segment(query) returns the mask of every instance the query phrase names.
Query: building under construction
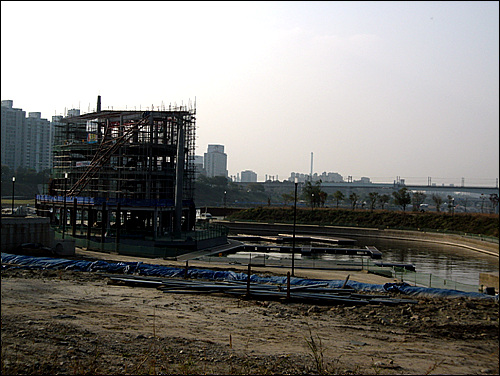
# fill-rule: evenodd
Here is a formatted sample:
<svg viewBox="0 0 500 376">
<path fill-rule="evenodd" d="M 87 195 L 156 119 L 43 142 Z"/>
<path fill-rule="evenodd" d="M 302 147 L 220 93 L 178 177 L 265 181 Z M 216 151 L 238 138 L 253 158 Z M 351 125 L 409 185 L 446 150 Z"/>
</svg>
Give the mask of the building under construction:
<svg viewBox="0 0 500 376">
<path fill-rule="evenodd" d="M 153 109 L 146 111 L 124 111 L 102 110 L 100 95 L 97 102 L 97 111 L 77 116 L 63 118 L 55 126 L 55 134 L 52 178 L 48 188 L 48 195 L 38 195 L 36 204 L 39 215 L 50 216 L 54 224 L 59 226 L 63 235 L 81 236 L 85 230 L 87 239 L 98 237 L 103 244 L 107 238 L 115 242 L 146 241 L 152 246 L 170 246 L 174 243 L 181 244 L 189 249 L 200 248 L 201 243 L 196 241 L 199 237 L 196 232 L 196 211 L 194 201 L 194 185 L 195 167 L 194 162 L 196 117 L 196 109 L 185 106 Z M 214 245 L 226 241 L 224 231 L 217 231 L 211 235 L 203 234 L 204 244 Z"/>
</svg>

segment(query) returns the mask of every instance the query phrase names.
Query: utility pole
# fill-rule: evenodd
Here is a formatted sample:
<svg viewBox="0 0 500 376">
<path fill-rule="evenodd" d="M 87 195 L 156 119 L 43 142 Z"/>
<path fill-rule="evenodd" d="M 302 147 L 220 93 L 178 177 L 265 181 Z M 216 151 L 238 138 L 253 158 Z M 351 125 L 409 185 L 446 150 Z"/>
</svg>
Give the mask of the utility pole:
<svg viewBox="0 0 500 376">
<path fill-rule="evenodd" d="M 299 178 L 295 177 L 294 182 L 295 186 L 294 203 L 293 231 L 292 246 L 292 270 L 291 275 L 294 276 L 294 266 L 295 246 L 296 225 L 296 214 L 297 194 L 298 179 Z"/>
</svg>

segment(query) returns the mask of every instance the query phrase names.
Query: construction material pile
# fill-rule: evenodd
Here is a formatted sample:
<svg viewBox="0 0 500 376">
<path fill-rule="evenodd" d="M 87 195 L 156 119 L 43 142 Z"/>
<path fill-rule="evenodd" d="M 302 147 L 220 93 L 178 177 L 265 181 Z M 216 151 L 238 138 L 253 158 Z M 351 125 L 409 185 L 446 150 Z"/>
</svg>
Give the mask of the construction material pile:
<svg viewBox="0 0 500 376">
<path fill-rule="evenodd" d="M 213 281 L 191 280 L 176 278 L 162 278 L 138 276 L 118 276 L 109 274 L 104 276 L 109 278 L 111 284 L 119 284 L 131 286 L 150 287 L 157 288 L 165 293 L 186 294 L 210 294 L 219 293 L 232 295 L 245 299 L 268 300 L 276 300 L 286 302 L 298 302 L 322 305 L 333 305 L 337 304 L 352 305 L 383 304 L 389 305 L 408 304 L 417 304 L 415 300 L 396 298 L 384 295 L 359 294 L 352 287 L 336 288 L 327 287 L 329 283 L 323 283 L 295 286 L 290 287 L 290 283 L 283 285 L 256 283 L 237 281 L 227 281 L 217 282 Z"/>
</svg>

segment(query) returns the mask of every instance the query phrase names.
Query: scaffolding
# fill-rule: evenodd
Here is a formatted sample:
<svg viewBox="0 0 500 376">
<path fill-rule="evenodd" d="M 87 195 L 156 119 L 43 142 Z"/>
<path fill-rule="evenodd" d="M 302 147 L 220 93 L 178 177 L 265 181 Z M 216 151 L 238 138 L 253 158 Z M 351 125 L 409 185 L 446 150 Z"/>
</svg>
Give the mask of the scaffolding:
<svg viewBox="0 0 500 376">
<path fill-rule="evenodd" d="M 193 231 L 196 221 L 196 211 L 194 201 L 196 108 L 184 106 L 155 109 L 148 111 L 127 111 L 101 110 L 98 96 L 97 111 L 77 116 L 63 118 L 55 127 L 54 157 L 53 174 L 48 189 L 48 195 L 37 196 L 37 210 L 43 215 L 51 216 L 54 224 L 63 224 L 63 237 L 67 220 L 66 215 L 69 211 L 70 226 L 75 231 L 77 219 L 86 225 L 88 238 L 99 232 L 104 243 L 107 232 L 123 238 L 141 234 L 155 240 L 165 236 L 171 237 L 180 232 Z"/>
</svg>

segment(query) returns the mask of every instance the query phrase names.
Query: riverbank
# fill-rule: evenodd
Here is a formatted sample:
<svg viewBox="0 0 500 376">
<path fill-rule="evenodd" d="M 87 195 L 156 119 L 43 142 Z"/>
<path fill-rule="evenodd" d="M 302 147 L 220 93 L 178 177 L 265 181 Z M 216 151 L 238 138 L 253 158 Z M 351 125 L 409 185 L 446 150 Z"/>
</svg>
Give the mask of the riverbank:
<svg viewBox="0 0 500 376">
<path fill-rule="evenodd" d="M 296 234 L 311 234 L 337 237 L 359 237 L 402 240 L 425 242 L 461 247 L 476 252 L 484 253 L 492 256 L 499 257 L 499 246 L 498 242 L 491 242 L 481 238 L 463 235 L 446 234 L 424 231 L 416 231 L 384 229 L 336 226 L 329 226 L 307 225 L 301 224 L 295 226 Z M 217 220 L 216 222 L 228 227 L 232 233 L 264 234 L 270 234 L 277 235 L 281 233 L 285 233 L 289 234 L 293 233 L 293 225 L 286 223 L 271 223 L 225 220 Z"/>
<path fill-rule="evenodd" d="M 499 215 L 482 213 L 463 213 L 400 211 L 374 210 L 356 210 L 325 208 L 317 208 L 313 209 L 297 208 L 295 216 L 293 208 L 287 207 L 278 208 L 268 207 L 255 207 L 231 213 L 226 219 L 238 221 L 250 221 L 291 223 L 295 220 L 295 224 L 310 224 L 322 226 L 349 226 L 362 228 L 427 231 L 436 232 L 449 232 L 478 235 L 491 237 L 499 239 Z"/>
</svg>

